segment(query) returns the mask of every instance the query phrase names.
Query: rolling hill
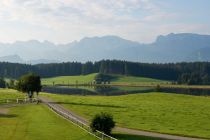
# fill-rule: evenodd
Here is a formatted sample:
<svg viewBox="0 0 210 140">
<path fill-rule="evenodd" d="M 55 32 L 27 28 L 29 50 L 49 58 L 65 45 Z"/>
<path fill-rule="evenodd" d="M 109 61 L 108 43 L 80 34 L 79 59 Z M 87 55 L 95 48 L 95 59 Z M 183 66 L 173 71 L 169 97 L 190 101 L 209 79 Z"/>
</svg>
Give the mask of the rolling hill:
<svg viewBox="0 0 210 140">
<path fill-rule="evenodd" d="M 54 81 L 54 84 L 75 84 L 77 80 L 78 85 L 79 84 L 89 83 L 93 81 L 94 81 L 94 79 L 97 74 L 98 73 L 94 73 L 92 74 L 87 75 L 73 76 L 61 76 L 50 78 L 43 78 L 42 80 L 42 84 L 45 85 L 52 85 Z M 142 83 L 162 83 L 167 82 L 167 81 L 150 78 L 140 77 L 129 76 L 117 75 L 108 75 L 112 77 L 111 83 L 118 84 L 122 84 L 129 83 L 127 84 Z"/>
</svg>

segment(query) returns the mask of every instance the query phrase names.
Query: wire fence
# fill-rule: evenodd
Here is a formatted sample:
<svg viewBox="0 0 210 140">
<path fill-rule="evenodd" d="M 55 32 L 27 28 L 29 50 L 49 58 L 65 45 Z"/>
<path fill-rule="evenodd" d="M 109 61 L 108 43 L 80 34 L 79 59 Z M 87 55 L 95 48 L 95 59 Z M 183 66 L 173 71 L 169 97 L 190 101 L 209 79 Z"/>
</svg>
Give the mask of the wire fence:
<svg viewBox="0 0 210 140">
<path fill-rule="evenodd" d="M 62 111 L 62 109 L 51 103 L 45 102 L 44 103 L 46 104 L 55 112 L 65 118 L 69 120 L 74 124 L 78 126 L 80 128 L 84 130 L 90 134 L 101 140 L 117 140 L 117 139 L 102 132 L 97 130 L 95 132 L 93 131 L 92 130 L 88 125 L 81 121 L 73 115 L 64 111 Z"/>
</svg>

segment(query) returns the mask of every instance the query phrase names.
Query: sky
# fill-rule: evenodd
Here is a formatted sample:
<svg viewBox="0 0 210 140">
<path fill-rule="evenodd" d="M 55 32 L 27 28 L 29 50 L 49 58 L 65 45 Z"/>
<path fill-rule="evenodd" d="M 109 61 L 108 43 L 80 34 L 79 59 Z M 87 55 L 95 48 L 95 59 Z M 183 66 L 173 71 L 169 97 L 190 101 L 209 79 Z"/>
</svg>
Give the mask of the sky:
<svg viewBox="0 0 210 140">
<path fill-rule="evenodd" d="M 203 34 L 210 34 L 210 0 L 0 0 L 0 42 L 6 43 L 7 42 L 14 42 L 18 40 L 22 41 L 35 39 L 41 41 L 47 40 L 56 43 L 67 43 L 87 37 L 111 35 L 116 35 L 127 39 L 144 43 L 149 43 L 154 41 L 158 35 L 165 35 L 171 33 L 181 33 L 185 32 Z"/>
</svg>

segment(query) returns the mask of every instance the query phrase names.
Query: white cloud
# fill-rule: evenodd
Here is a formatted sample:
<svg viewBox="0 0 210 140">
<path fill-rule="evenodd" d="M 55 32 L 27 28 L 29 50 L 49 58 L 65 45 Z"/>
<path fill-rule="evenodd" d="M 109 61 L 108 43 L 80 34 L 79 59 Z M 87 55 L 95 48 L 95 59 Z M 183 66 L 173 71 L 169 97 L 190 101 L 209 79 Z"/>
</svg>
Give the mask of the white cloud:
<svg viewBox="0 0 210 140">
<path fill-rule="evenodd" d="M 152 41 L 156 35 L 167 32 L 172 32 L 174 29 L 186 31 L 191 26 L 191 30 L 197 30 L 197 25 L 189 25 L 181 24 L 184 26 L 178 26 L 174 27 L 174 24 L 168 23 L 168 21 L 179 19 L 179 15 L 163 10 L 161 6 L 154 3 L 154 1 L 148 0 L 116 0 L 118 1 L 110 0 L 103 1 L 95 0 L 0 0 L 0 24 L 4 24 L 0 29 L 4 29 L 0 33 L 0 38 L 3 37 L 7 41 L 18 40 L 16 39 L 26 40 L 30 38 L 48 40 L 55 42 L 66 42 L 81 38 L 85 36 L 90 36 L 112 34 L 122 36 L 134 40 L 146 42 Z"/>
</svg>

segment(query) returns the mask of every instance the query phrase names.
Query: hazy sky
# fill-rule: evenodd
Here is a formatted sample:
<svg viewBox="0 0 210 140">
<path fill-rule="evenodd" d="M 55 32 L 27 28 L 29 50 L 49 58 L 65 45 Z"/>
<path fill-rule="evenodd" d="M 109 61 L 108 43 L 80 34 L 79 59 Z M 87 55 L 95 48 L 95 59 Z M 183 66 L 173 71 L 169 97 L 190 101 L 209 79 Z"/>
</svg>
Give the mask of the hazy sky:
<svg viewBox="0 0 210 140">
<path fill-rule="evenodd" d="M 140 42 L 153 42 L 157 35 L 163 34 L 164 35 L 172 32 L 176 33 L 183 32 L 188 32 L 204 34 L 210 34 L 210 0 L 0 0 L 0 42 L 12 42 L 18 40 L 23 40 L 36 39 L 41 41 L 48 40 L 57 43 L 63 43 L 70 42 L 74 40 L 79 40 L 86 36 L 118 35 L 124 38 Z"/>
</svg>

